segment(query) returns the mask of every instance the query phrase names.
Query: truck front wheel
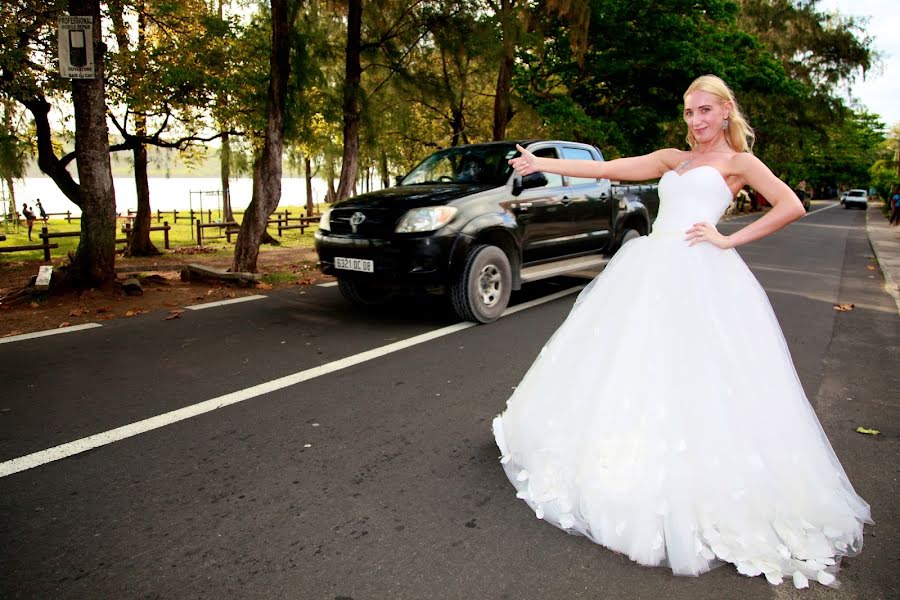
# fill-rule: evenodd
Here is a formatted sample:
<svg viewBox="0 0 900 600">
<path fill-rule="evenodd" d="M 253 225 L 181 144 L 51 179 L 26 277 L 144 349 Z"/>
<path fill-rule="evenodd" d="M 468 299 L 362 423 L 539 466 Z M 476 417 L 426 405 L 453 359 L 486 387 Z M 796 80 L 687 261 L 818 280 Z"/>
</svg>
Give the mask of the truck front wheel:
<svg viewBox="0 0 900 600">
<path fill-rule="evenodd" d="M 496 246 L 486 245 L 478 245 L 469 255 L 463 268 L 450 285 L 450 300 L 454 311 L 462 320 L 486 323 L 494 321 L 500 317 L 508 305 L 512 285 L 511 268 L 508 258 L 504 252 Z"/>
</svg>

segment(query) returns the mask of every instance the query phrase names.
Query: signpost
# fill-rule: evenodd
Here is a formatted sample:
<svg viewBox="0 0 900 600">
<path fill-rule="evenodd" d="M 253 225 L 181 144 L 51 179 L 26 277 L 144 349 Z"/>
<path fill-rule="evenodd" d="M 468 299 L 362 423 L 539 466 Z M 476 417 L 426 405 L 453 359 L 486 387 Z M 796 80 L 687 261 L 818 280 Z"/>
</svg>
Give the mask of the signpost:
<svg viewBox="0 0 900 600">
<path fill-rule="evenodd" d="M 60 67 L 60 75 L 65 78 L 78 79 L 95 79 L 95 67 L 93 49 L 93 16 L 60 16 L 59 21 L 59 33 L 58 40 Z"/>
</svg>

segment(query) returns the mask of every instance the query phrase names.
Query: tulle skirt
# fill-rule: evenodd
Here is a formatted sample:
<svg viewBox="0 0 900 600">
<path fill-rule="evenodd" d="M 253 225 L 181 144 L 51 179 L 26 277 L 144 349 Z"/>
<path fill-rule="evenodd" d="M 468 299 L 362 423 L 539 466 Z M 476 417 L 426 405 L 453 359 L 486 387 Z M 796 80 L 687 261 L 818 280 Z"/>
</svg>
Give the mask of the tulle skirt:
<svg viewBox="0 0 900 600">
<path fill-rule="evenodd" d="M 864 522 L 871 522 L 868 504 L 855 493 L 803 391 L 781 331 L 763 289 L 734 250 L 722 250 L 705 243 L 688 247 L 679 231 L 635 239 L 620 250 L 601 275 L 581 292 L 568 318 L 548 342 L 492 426 L 507 476 L 540 519 L 626 555 L 642 565 L 667 565 L 678 575 L 696 575 L 726 561 L 746 576 L 764 575 L 773 585 L 789 577 L 797 587 L 806 587 L 810 579 L 834 586 L 838 559 L 861 551 Z"/>
</svg>

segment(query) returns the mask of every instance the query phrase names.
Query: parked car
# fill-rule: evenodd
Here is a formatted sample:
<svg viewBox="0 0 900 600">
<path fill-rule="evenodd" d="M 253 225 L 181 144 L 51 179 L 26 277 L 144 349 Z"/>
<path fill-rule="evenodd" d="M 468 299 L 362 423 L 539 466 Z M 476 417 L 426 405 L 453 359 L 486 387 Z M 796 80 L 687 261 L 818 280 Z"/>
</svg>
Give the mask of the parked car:
<svg viewBox="0 0 900 600">
<path fill-rule="evenodd" d="M 498 319 L 507 306 L 511 292 L 529 281 L 598 267 L 621 245 L 650 231 L 659 203 L 656 185 L 616 185 L 607 180 L 565 177 L 556 174 L 534 173 L 521 178 L 507 163 L 517 153 L 515 140 L 451 147 L 428 156 L 393 188 L 369 193 L 339 202 L 323 214 L 315 238 L 321 271 L 336 277 L 342 294 L 356 305 L 373 305 L 384 301 L 396 292 L 414 289 L 446 294 L 459 318 L 484 323 Z M 537 156 L 603 161 L 602 153 L 594 146 L 564 141 L 520 141 Z"/>
<path fill-rule="evenodd" d="M 868 208 L 868 194 L 866 190 L 860 189 L 852 189 L 843 193 L 841 197 L 841 203 L 843 204 L 845 209 L 858 207 L 864 209 L 864 210 Z"/>
</svg>

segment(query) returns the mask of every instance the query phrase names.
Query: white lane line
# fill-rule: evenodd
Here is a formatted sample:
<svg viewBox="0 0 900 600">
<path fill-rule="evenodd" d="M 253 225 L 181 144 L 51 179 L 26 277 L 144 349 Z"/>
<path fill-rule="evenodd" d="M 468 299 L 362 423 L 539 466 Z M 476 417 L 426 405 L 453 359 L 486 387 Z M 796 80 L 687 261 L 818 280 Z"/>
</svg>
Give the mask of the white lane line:
<svg viewBox="0 0 900 600">
<path fill-rule="evenodd" d="M 11 336 L 0 338 L 0 344 L 36 338 L 48 336 L 101 327 L 103 326 L 98 323 L 87 323 L 79 325 L 63 327 L 55 329 Z"/>
<path fill-rule="evenodd" d="M 201 310 L 226 305 L 268 298 L 264 295 L 253 295 L 248 296 L 224 300 L 188 306 L 184 307 L 190 310 Z"/>
<path fill-rule="evenodd" d="M 840 206 L 840 202 L 836 202 L 832 204 L 823 208 L 818 209 L 811 211 L 806 214 L 807 217 L 816 213 L 835 208 L 835 207 Z"/>
<path fill-rule="evenodd" d="M 291 386 L 356 365 L 441 337 L 467 329 L 476 325 L 472 322 L 463 322 L 429 332 L 283 377 L 153 417 L 0 463 L 0 478 L 33 468 L 169 425 Z M 577 286 L 522 305 L 529 308 L 557 299 L 580 290 L 585 286 Z M 525 309 L 517 306 L 504 312 L 503 317 Z"/>
<path fill-rule="evenodd" d="M 338 281 L 332 281 L 330 282 L 329 282 L 318 284 L 318 287 L 333 287 L 338 285 Z"/>
</svg>

